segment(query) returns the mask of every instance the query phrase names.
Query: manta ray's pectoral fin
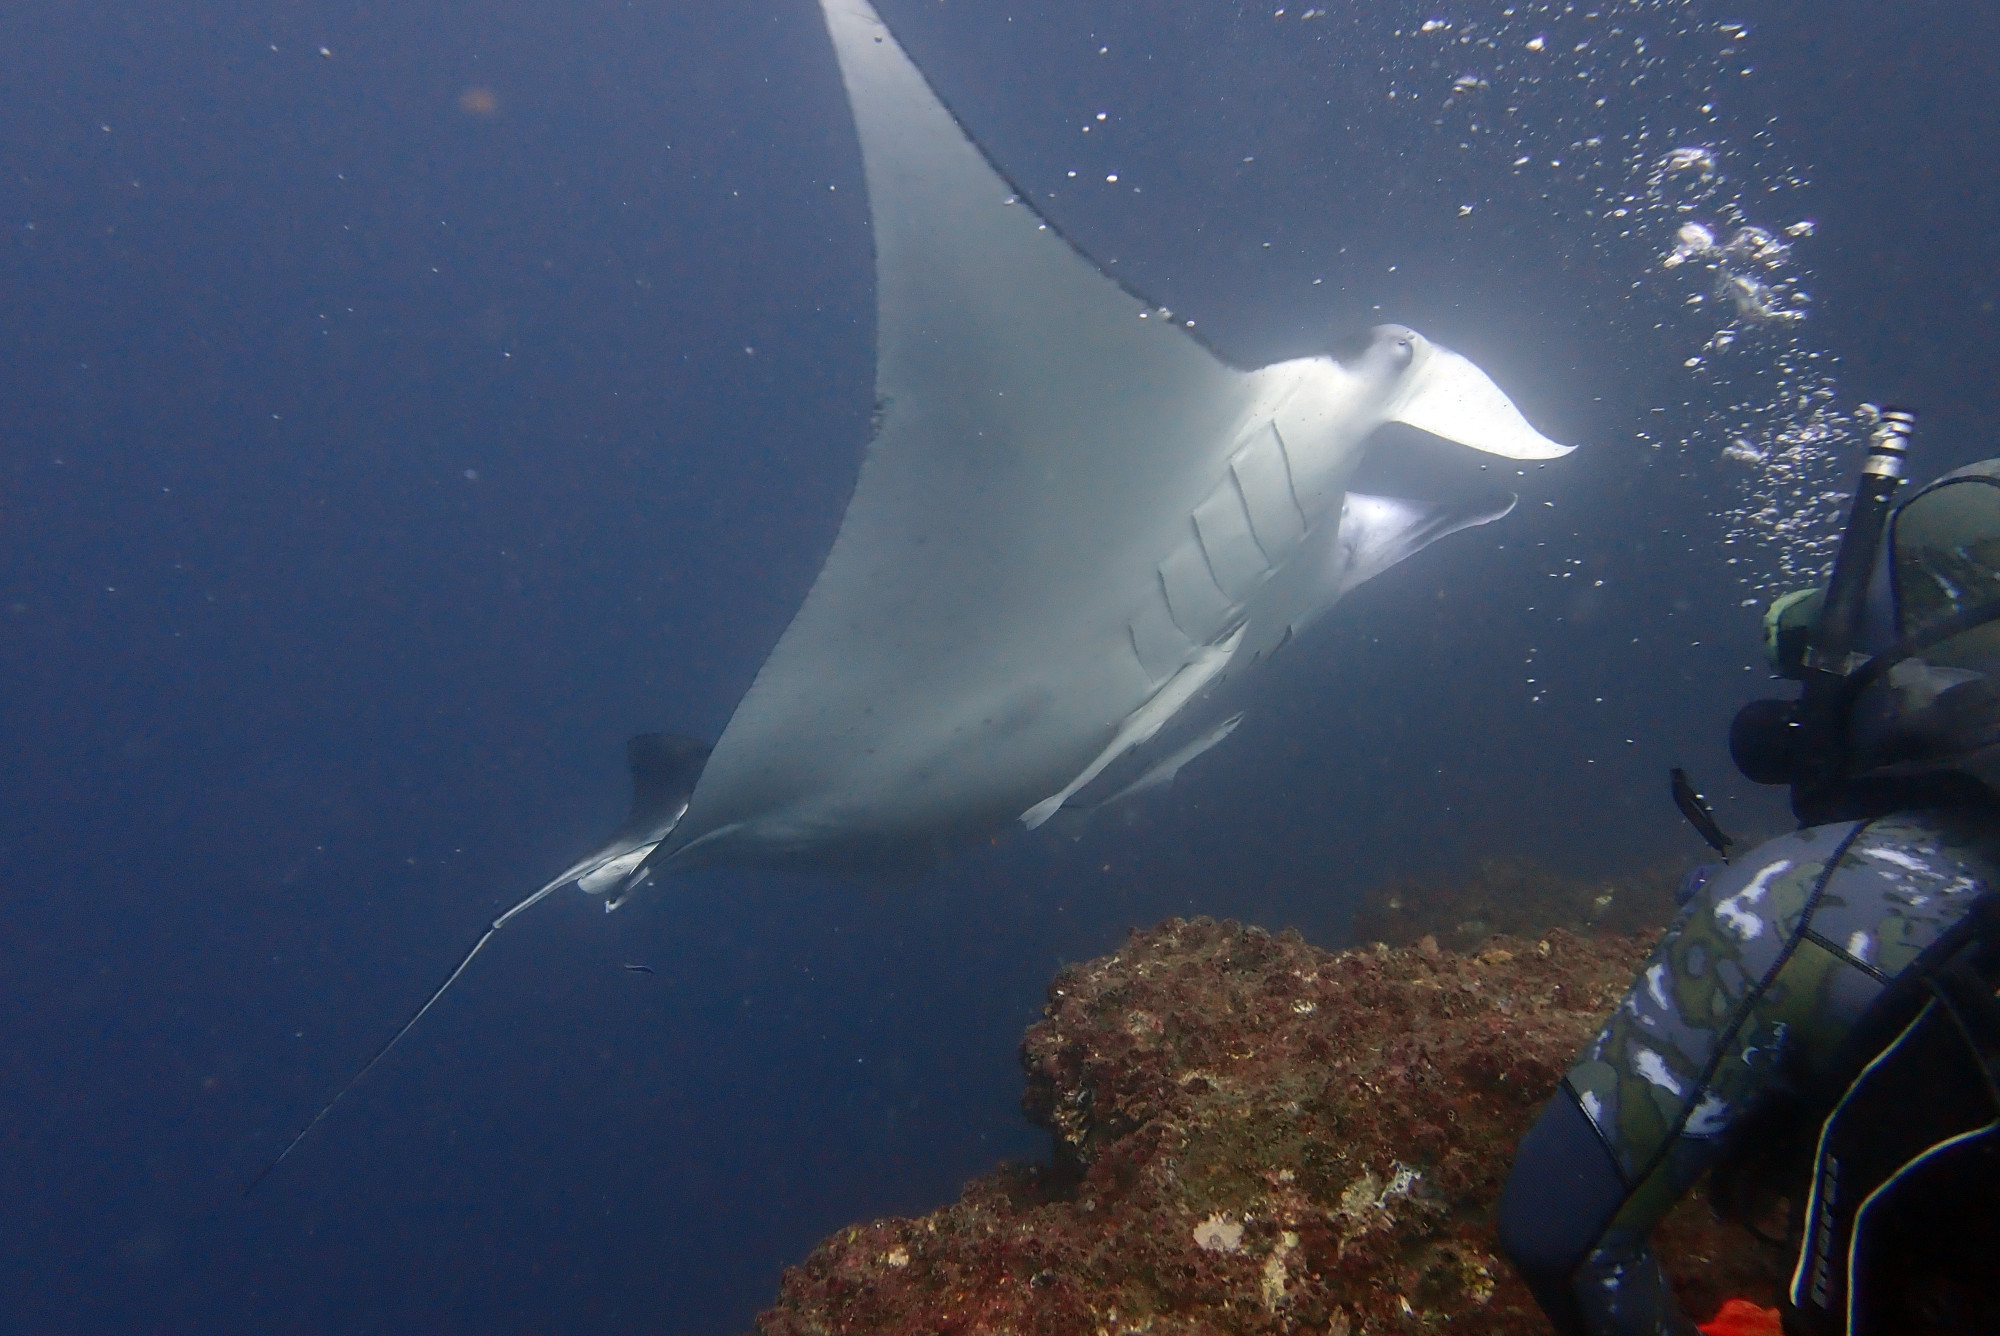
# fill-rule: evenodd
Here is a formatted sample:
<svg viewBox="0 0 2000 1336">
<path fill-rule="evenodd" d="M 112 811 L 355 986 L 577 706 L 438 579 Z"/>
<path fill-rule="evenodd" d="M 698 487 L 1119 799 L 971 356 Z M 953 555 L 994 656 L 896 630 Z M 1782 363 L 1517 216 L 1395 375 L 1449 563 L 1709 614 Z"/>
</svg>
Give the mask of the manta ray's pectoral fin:
<svg viewBox="0 0 2000 1336">
<path fill-rule="evenodd" d="M 1028 809 L 1019 819 L 1030 829 L 1038 828 L 1068 800 L 1121 756 L 1150 740 L 1191 700 L 1219 677 L 1243 642 L 1245 627 L 1239 624 L 1225 639 L 1197 651 L 1162 687 L 1119 725 L 1112 739 L 1099 755 L 1062 789 Z"/>
<path fill-rule="evenodd" d="M 1469 359 L 1437 345 L 1425 343 L 1419 362 L 1410 368 L 1386 417 L 1468 447 L 1511 459 L 1540 460 L 1562 457 L 1575 449 L 1549 440 L 1534 429 L 1499 386 Z"/>
</svg>

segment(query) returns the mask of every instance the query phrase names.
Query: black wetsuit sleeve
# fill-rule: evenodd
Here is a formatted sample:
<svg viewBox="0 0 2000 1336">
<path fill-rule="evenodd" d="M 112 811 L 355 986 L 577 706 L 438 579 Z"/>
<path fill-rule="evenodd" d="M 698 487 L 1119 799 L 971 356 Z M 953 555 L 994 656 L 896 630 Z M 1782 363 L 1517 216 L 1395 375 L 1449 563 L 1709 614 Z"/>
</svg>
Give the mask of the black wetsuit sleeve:
<svg viewBox="0 0 2000 1336">
<path fill-rule="evenodd" d="M 1521 1143 L 1499 1207 L 1498 1229 L 1501 1243 L 1556 1329 L 1565 1336 L 1590 1336 L 1572 1289 L 1573 1280 L 1628 1195 L 1615 1162 L 1565 1084 Z"/>
<path fill-rule="evenodd" d="M 1716 1143 L 1683 1144 L 1665 1172 L 1675 1181 L 1673 1190 L 1641 1194 L 1626 1184 L 1612 1153 L 1566 1082 L 1523 1140 L 1501 1200 L 1498 1225 L 1501 1243 L 1554 1327 L 1565 1336 L 1692 1336 L 1696 1329 L 1675 1302 L 1667 1279 L 1647 1240 L 1660 1204 L 1670 1204 L 1687 1182 L 1702 1172 Z"/>
<path fill-rule="evenodd" d="M 1648 1242 L 1653 1229 L 1776 1093 L 1822 1082 L 1876 996 L 2000 878 L 1985 814 L 1913 813 L 1801 830 L 1750 850 L 1699 890 L 1657 944 L 1634 984 L 1567 1072 L 1559 1092 L 1524 1141 L 1500 1205 L 1500 1239 L 1559 1330 L 1577 1336 L 1645 1336 L 1693 1330 L 1677 1307 Z"/>
</svg>

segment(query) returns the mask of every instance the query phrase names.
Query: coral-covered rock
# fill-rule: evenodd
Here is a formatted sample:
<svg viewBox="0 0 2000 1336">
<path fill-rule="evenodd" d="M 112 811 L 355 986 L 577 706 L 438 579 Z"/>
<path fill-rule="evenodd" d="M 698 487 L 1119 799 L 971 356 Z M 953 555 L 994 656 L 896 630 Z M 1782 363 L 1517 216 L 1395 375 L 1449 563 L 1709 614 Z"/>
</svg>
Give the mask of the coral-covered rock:
<svg viewBox="0 0 2000 1336">
<path fill-rule="evenodd" d="M 1544 1332 L 1548 1329 L 1496 1248 L 1491 1218 L 1514 1148 L 1576 1049 L 1627 986 L 1649 943 L 1646 937 L 1497 939 L 1470 955 L 1420 946 L 1324 952 L 1289 934 L 1196 918 L 1133 934 L 1117 954 L 1062 970 L 1022 1047 L 1028 1114 L 1054 1134 L 1053 1166 L 1009 1166 L 972 1182 L 959 1202 L 918 1220 L 882 1220 L 838 1233 L 785 1276 L 778 1304 L 757 1319 L 760 1336 L 902 1333 L 1092 1336 L 1125 1331 L 1176 1333 Z M 1663 1232 L 1663 1249 L 1691 1310 L 1706 1316 L 1725 1293 L 1774 1301 L 1777 1264 L 1746 1235 L 1685 1206 Z"/>
</svg>

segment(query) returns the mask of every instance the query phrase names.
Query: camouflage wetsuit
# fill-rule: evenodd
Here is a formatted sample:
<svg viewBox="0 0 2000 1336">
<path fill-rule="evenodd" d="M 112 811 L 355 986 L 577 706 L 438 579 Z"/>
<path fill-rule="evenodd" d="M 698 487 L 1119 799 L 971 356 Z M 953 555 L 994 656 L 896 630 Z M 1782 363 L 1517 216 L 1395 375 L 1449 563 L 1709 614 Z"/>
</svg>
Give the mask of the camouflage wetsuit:
<svg viewBox="0 0 2000 1336">
<path fill-rule="evenodd" d="M 1770 1094 L 1822 1075 L 1873 998 L 1989 886 L 2000 884 L 2000 835 L 1989 816 L 1932 811 L 1811 827 L 1766 843 L 1717 872 L 1685 905 L 1626 998 L 1569 1072 L 1558 1095 L 1523 1142 L 1501 1206 L 1501 1239 L 1559 1331 L 1589 1335 L 1692 1332 L 1673 1300 L 1647 1241 L 1654 1226 L 1720 1154 L 1724 1135 Z"/>
</svg>

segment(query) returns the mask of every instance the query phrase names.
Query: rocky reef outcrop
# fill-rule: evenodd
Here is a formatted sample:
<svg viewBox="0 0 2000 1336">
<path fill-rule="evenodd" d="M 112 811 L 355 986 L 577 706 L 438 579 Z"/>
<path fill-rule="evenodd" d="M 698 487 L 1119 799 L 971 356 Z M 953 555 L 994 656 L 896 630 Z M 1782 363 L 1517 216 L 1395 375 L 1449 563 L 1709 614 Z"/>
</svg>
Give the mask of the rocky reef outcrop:
<svg viewBox="0 0 2000 1336">
<path fill-rule="evenodd" d="M 968 1184 L 960 1201 L 918 1219 L 884 1219 L 842 1230 L 785 1275 L 776 1304 L 757 1318 L 759 1336 L 1198 1334 L 1214 1333 L 1543 1332 L 1549 1330 L 1496 1248 L 1491 1217 L 1517 1141 L 1551 1091 L 1572 1054 L 1626 989 L 1651 940 L 1648 935 L 1496 937 L 1465 953 L 1444 949 L 1428 934 L 1412 946 L 1323 951 L 1290 934 L 1195 918 L 1134 932 L 1116 954 L 1063 969 L 1022 1045 L 1027 1114 L 1053 1134 L 1052 1163 L 1005 1166 Z M 1689 1310 L 1706 1316 L 1726 1294 L 1775 1301 L 1781 1262 L 1768 1249 L 1691 1199 L 1663 1228 L 1662 1250 Z"/>
<path fill-rule="evenodd" d="M 1678 863 L 1639 868 L 1615 878 L 1582 878 L 1565 875 L 1529 857 L 1504 855 L 1485 857 L 1466 870 L 1446 878 L 1404 877 L 1374 888 L 1361 898 L 1349 929 L 1359 941 L 1411 946 L 1427 935 L 1451 949 L 1475 953 L 1492 935 L 1541 936 L 1557 926 L 1585 936 L 1644 933 L 1670 920 L 1675 911 L 1675 895 L 1686 869 Z"/>
</svg>

